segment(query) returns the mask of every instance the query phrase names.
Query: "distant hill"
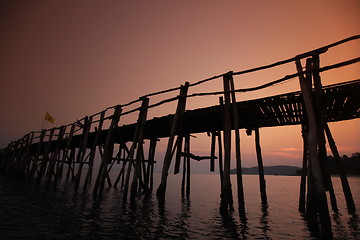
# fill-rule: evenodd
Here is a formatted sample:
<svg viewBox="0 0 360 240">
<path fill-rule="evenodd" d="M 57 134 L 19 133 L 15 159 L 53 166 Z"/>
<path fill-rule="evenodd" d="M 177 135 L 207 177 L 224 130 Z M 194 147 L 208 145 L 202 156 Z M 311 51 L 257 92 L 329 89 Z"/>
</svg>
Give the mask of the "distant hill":
<svg viewBox="0 0 360 240">
<path fill-rule="evenodd" d="M 299 175 L 295 172 L 302 169 L 300 167 L 290 166 L 280 165 L 278 166 L 264 166 L 264 174 L 267 175 Z M 253 175 L 258 174 L 258 167 L 252 167 L 250 168 L 242 168 L 242 173 L 244 174 Z M 230 172 L 232 174 L 236 174 L 236 169 L 231 169 Z"/>
</svg>

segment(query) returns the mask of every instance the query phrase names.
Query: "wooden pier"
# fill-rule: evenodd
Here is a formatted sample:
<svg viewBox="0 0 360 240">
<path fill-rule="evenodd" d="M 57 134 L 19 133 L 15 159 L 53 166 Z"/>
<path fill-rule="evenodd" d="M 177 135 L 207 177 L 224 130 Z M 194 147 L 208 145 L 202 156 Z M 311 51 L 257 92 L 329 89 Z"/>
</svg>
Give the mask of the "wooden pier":
<svg viewBox="0 0 360 240">
<path fill-rule="evenodd" d="M 22 138 L 9 144 L 7 148 L 0 151 L 0 171 L 23 175 L 40 181 L 57 182 L 64 178 L 73 181 L 74 185 L 87 189 L 91 183 L 95 197 L 102 194 L 104 187 L 120 187 L 123 192 L 124 203 L 129 200 L 133 204 L 140 193 L 147 195 L 153 191 L 153 175 L 157 142 L 162 138 L 167 138 L 168 143 L 163 163 L 161 182 L 156 192 L 160 205 L 165 202 L 167 180 L 171 164 L 174 159 L 174 173 L 178 174 L 182 163 L 183 176 L 181 190 L 183 197 L 190 197 L 190 160 L 209 159 L 210 171 L 214 171 L 216 161 L 219 167 L 221 186 L 221 212 L 225 213 L 233 208 L 232 185 L 230 179 L 231 146 L 232 134 L 235 134 L 235 153 L 237 180 L 237 197 L 240 215 L 245 218 L 245 197 L 243 191 L 241 164 L 240 131 L 245 129 L 248 136 L 254 132 L 259 174 L 261 200 L 263 204 L 267 204 L 266 188 L 260 142 L 260 128 L 290 125 L 301 125 L 304 143 L 303 172 L 301 179 L 299 199 L 299 211 L 306 213 L 308 217 L 318 221 L 322 236 L 328 239 L 332 238 L 331 224 L 326 192 L 329 192 L 332 211 L 337 211 L 336 197 L 333 190 L 330 176 L 327 170 L 326 139 L 336 160 L 349 212 L 355 212 L 355 206 L 347 179 L 340 160 L 339 154 L 328 123 L 360 118 L 360 79 L 323 87 L 319 73 L 359 62 L 360 57 L 324 67 L 320 67 L 320 55 L 325 53 L 331 48 L 359 39 L 357 35 L 309 52 L 276 63 L 239 72 L 230 72 L 191 84 L 187 82 L 180 87 L 149 94 L 127 104 L 115 106 L 67 125 L 47 130 L 27 134 Z M 237 76 L 274 67 L 292 62 L 297 68 L 297 72 L 263 85 L 245 89 L 235 89 L 235 81 Z M 238 102 L 235 93 L 254 91 L 287 81 L 298 77 L 301 91 L 258 99 Z M 191 134 L 208 132 L 211 139 L 211 148 L 208 156 L 197 156 L 191 152 Z M 219 95 L 219 105 L 193 110 L 186 110 L 186 103 L 188 98 Z M 221 79 L 225 88 L 218 92 L 196 93 L 188 94 L 190 87 Z M 147 119 L 148 110 L 163 104 L 177 101 L 177 107 L 174 114 Z M 155 103 L 150 103 L 150 97 L 176 91 L 177 96 Z M 136 123 L 124 125 L 120 123 L 124 115 L 137 112 L 139 117 Z M 115 163 L 121 167 L 116 179 L 111 179 L 109 172 Z M 134 106 L 137 102 L 142 104 L 124 112 L 125 107 Z M 302 66 L 301 60 L 306 60 L 306 65 Z M 96 179 L 92 179 L 93 173 L 97 173 Z M 88 168 L 82 168 L 86 163 Z M 97 158 L 100 162 L 96 164 Z"/>
</svg>

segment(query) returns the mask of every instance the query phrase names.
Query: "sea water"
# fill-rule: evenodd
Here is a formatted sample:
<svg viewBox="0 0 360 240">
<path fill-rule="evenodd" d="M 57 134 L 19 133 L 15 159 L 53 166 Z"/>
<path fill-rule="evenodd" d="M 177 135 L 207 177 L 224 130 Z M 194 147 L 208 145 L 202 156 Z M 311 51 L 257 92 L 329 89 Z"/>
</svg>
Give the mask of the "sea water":
<svg viewBox="0 0 360 240">
<path fill-rule="evenodd" d="M 0 175 L 0 239 L 4 240 L 11 239 L 316 239 L 317 235 L 310 231 L 304 216 L 298 212 L 298 205 L 300 177 L 296 176 L 265 176 L 268 200 L 268 206 L 262 206 L 260 198 L 258 175 L 244 175 L 243 179 L 246 209 L 246 219 L 240 219 L 237 209 L 236 190 L 236 175 L 231 176 L 234 199 L 234 210 L 227 215 L 222 215 L 219 210 L 220 200 L 220 191 L 219 176 L 215 174 L 191 174 L 191 191 L 189 199 L 181 197 L 181 175 L 169 175 L 165 203 L 164 207 L 159 207 L 155 192 L 147 199 L 140 195 L 134 208 L 123 202 L 122 193 L 119 189 L 106 189 L 100 198 L 94 199 L 91 190 L 85 191 L 81 188 L 75 189 L 71 182 L 61 182 L 56 185 L 43 183 L 38 184 L 33 180 L 7 175 Z M 348 177 L 357 210 L 353 215 L 348 213 L 339 177 L 332 177 L 334 187 L 339 209 L 337 213 L 331 211 L 332 229 L 335 239 L 360 239 L 360 221 L 358 216 L 360 208 L 360 177 Z M 159 183 L 160 174 L 154 174 L 154 192 Z"/>
</svg>

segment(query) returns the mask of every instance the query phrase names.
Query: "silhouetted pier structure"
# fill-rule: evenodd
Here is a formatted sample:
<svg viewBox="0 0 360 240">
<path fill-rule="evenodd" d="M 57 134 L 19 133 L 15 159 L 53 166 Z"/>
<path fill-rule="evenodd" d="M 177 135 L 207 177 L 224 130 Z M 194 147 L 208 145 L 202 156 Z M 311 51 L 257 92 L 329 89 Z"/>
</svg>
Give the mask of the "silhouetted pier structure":
<svg viewBox="0 0 360 240">
<path fill-rule="evenodd" d="M 303 171 L 300 188 L 299 211 L 306 212 L 308 216 L 319 220 L 323 237 L 331 238 L 332 234 L 326 192 L 329 192 L 332 209 L 337 212 L 336 200 L 329 173 L 327 172 L 326 137 L 337 163 L 349 212 L 355 212 L 355 206 L 347 179 L 342 167 L 339 154 L 327 123 L 360 118 L 360 79 L 322 87 L 320 73 L 331 69 L 338 68 L 359 62 L 360 57 L 321 68 L 318 57 L 330 48 L 347 42 L 359 39 L 357 35 L 315 50 L 272 64 L 239 72 L 230 72 L 191 84 L 187 82 L 179 87 L 147 95 L 127 104 L 114 106 L 65 126 L 27 134 L 22 138 L 9 144 L 7 148 L 1 151 L 0 170 L 15 173 L 50 182 L 56 182 L 65 177 L 79 187 L 81 182 L 84 189 L 88 188 L 90 183 L 94 183 L 93 190 L 95 196 L 101 194 L 105 186 L 118 186 L 123 190 L 124 203 L 129 199 L 132 204 L 140 192 L 147 194 L 153 191 L 153 174 L 157 141 L 162 138 L 168 138 L 168 143 L 163 164 L 161 182 L 156 192 L 160 204 L 164 204 L 168 173 L 174 158 L 174 174 L 180 173 L 181 159 L 183 165 L 182 196 L 190 197 L 190 160 L 209 159 L 210 171 L 214 171 L 216 160 L 219 167 L 221 186 L 221 211 L 225 212 L 234 207 L 230 177 L 231 146 L 232 134 L 235 133 L 235 155 L 237 174 L 237 190 L 240 215 L 245 216 L 245 203 L 241 169 L 240 130 L 244 128 L 249 136 L 254 131 L 259 171 L 260 190 L 262 203 L 267 205 L 266 188 L 260 144 L 260 128 L 290 125 L 302 125 L 302 134 L 304 141 Z M 234 77 L 240 75 L 270 68 L 292 62 L 296 65 L 298 72 L 263 85 L 245 89 L 235 89 Z M 252 100 L 237 102 L 235 93 L 256 91 L 297 77 L 299 78 L 301 91 Z M 191 134 L 207 132 L 211 138 L 211 145 L 208 156 L 196 156 L 191 152 L 190 141 Z M 186 102 L 189 97 L 221 95 L 219 105 L 193 110 L 186 110 Z M 222 78 L 224 89 L 218 92 L 196 93 L 188 94 L 188 88 Z M 147 115 L 149 109 L 173 101 L 177 101 L 177 107 L 174 114 L 158 117 L 148 120 Z M 150 97 L 179 90 L 179 95 L 150 105 Z M 139 112 L 137 123 L 121 125 L 121 117 L 134 112 Z M 111 179 L 109 173 L 114 164 L 120 164 L 120 170 L 116 179 Z M 123 108 L 141 102 L 141 106 L 123 112 Z M 98 169 L 94 167 L 96 159 L 100 160 Z M 306 61 L 305 69 L 301 64 L 301 59 Z M 97 173 L 96 179 L 92 179 L 93 173 Z M 89 165 L 84 172 L 84 164 Z"/>
</svg>

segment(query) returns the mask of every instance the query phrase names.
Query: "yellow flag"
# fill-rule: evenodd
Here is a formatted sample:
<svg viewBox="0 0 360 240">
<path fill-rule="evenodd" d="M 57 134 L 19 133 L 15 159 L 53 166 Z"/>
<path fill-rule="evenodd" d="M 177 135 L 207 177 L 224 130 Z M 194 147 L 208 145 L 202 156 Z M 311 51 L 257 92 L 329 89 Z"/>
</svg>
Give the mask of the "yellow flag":
<svg viewBox="0 0 360 240">
<path fill-rule="evenodd" d="M 46 112 L 45 119 L 47 121 L 53 124 L 54 124 L 55 120 L 48 112 Z"/>
</svg>

